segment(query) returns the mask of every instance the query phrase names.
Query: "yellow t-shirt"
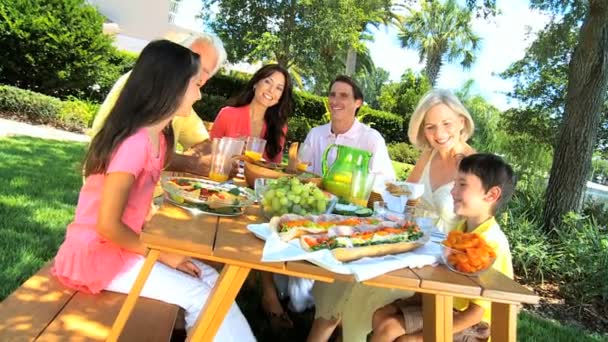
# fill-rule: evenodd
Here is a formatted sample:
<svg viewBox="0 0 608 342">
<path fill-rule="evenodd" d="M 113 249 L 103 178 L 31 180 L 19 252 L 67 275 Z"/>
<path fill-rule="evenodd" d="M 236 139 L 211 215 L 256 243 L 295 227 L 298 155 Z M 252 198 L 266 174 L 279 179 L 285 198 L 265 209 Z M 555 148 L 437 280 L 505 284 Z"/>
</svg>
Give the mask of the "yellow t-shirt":
<svg viewBox="0 0 608 342">
<path fill-rule="evenodd" d="M 175 139 L 175 146 L 178 142 L 186 150 L 195 145 L 205 140 L 209 139 L 209 134 L 199 116 L 192 110 L 189 116 L 183 117 L 174 117 L 172 123 Z M 91 128 L 87 133 L 93 138 L 102 128 L 111 110 L 114 106 L 130 74 L 130 70 L 118 79 L 110 91 L 103 103 L 100 107 L 95 117 Z"/>
<path fill-rule="evenodd" d="M 493 217 L 492 217 L 473 230 L 472 233 L 476 233 L 483 237 L 486 241 L 496 251 L 496 259 L 492 267 L 499 272 L 513 279 L 513 275 L 512 258 L 508 241 L 506 237 Z M 482 321 L 490 324 L 491 316 L 491 302 L 478 299 L 468 299 L 455 297 L 453 300 L 453 305 L 456 310 L 462 311 L 468 308 L 469 303 L 473 303 L 482 307 L 484 310 Z M 466 221 L 462 221 L 454 230 L 466 231 Z"/>
</svg>

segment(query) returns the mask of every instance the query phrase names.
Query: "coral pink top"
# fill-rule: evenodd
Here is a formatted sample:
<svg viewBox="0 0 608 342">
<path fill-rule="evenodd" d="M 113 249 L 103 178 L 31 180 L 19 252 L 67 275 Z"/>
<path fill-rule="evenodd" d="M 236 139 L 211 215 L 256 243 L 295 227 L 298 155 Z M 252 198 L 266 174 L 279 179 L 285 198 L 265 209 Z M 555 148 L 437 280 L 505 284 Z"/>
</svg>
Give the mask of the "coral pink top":
<svg viewBox="0 0 608 342">
<path fill-rule="evenodd" d="M 106 287 L 116 275 L 129 268 L 137 259 L 138 255 L 122 248 L 98 234 L 96 228 L 105 174 L 95 174 L 87 177 L 80 192 L 74 220 L 67 228 L 66 237 L 55 258 L 53 273 L 64 285 L 88 293 L 98 293 Z M 166 141 L 161 134 L 159 155 L 155 157 L 147 130 L 142 128 L 121 143 L 111 157 L 106 173 L 123 172 L 131 174 L 135 177 L 121 221 L 135 232 L 140 233 L 152 200 L 154 188 L 159 179 L 166 151 Z"/>
<path fill-rule="evenodd" d="M 211 138 L 232 137 L 247 137 L 251 135 L 251 125 L 249 105 L 238 107 L 223 107 L 218 114 L 213 124 L 210 134 Z M 282 154 L 285 142 L 285 137 L 287 133 L 287 128 L 286 124 L 283 128 L 284 137 L 283 135 L 280 139 L 281 151 L 274 158 L 270 159 L 265 152 L 263 157 L 267 160 L 280 163 L 282 159 Z M 264 122 L 260 137 L 264 137 L 267 129 L 266 122 Z"/>
</svg>

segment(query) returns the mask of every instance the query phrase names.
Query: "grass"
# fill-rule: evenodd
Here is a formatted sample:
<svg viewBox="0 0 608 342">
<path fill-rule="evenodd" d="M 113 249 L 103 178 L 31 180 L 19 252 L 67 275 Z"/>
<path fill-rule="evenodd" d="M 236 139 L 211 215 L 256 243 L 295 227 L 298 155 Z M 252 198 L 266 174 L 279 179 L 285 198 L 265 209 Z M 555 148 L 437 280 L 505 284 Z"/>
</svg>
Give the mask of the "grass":
<svg viewBox="0 0 608 342">
<path fill-rule="evenodd" d="M 531 313 L 523 312 L 518 315 L 518 341 L 527 342 L 542 342 L 546 341 L 557 342 L 569 342 L 574 341 L 581 342 L 608 341 L 608 337 L 595 334 L 591 334 L 583 330 L 569 326 L 565 326 L 556 321 L 545 319 Z"/>
<path fill-rule="evenodd" d="M 0 258 L 0 298 L 4 298 L 46 262 L 54 256 L 64 236 L 66 226 L 73 217 L 78 194 L 82 180 L 78 170 L 85 148 L 85 144 L 22 137 L 0 139 L 0 214 Z"/>
<path fill-rule="evenodd" d="M 34 273 L 48 260 L 54 256 L 64 237 L 65 228 L 73 217 L 78 194 L 82 181 L 80 174 L 80 165 L 85 147 L 82 143 L 65 142 L 23 137 L 0 138 L 0 221 L 0 270 L 0 299 L 3 299 Z M 261 295 L 259 286 L 250 286 L 243 289 L 239 295 L 237 300 L 260 341 L 304 341 L 311 323 L 311 312 L 292 317 L 297 326 L 294 330 L 282 332 L 278 335 L 273 334 L 264 315 L 259 311 L 259 299 Z M 557 322 L 546 320 L 528 313 L 523 313 L 519 316 L 518 335 L 520 341 L 600 341 L 601 337 L 589 334 L 575 328 L 562 326 Z M 401 163 L 394 163 L 399 168 Z"/>
<path fill-rule="evenodd" d="M 398 180 L 405 180 L 413 168 L 415 166 L 410 164 L 393 161 L 392 162 L 395 172 Z"/>
</svg>

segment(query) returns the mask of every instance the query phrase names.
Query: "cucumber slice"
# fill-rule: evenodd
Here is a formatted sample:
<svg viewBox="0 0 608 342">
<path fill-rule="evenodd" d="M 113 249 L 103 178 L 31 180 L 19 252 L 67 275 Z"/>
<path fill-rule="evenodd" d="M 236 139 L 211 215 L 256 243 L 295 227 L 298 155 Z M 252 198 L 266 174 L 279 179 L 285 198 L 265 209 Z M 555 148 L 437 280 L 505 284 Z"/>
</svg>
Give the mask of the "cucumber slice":
<svg viewBox="0 0 608 342">
<path fill-rule="evenodd" d="M 355 216 L 357 210 L 361 208 L 357 206 L 352 204 L 343 204 L 339 203 L 335 205 L 333 212 L 337 214 L 348 216 Z"/>
<path fill-rule="evenodd" d="M 361 217 L 367 217 L 372 215 L 373 213 L 373 211 L 371 209 L 367 208 L 361 208 L 355 211 L 355 215 Z"/>
</svg>

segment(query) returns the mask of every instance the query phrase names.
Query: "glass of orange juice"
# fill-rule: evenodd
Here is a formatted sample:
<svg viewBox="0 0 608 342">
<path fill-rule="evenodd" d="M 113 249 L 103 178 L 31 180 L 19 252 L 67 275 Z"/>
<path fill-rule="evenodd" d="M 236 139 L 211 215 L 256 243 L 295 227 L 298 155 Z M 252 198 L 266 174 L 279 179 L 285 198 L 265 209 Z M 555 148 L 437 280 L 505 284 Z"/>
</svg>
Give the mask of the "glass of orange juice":
<svg viewBox="0 0 608 342">
<path fill-rule="evenodd" d="M 258 137 L 253 137 L 251 136 L 246 139 L 245 156 L 246 156 L 255 161 L 261 160 L 263 155 L 266 143 L 266 140 Z"/>
<path fill-rule="evenodd" d="M 212 144 L 212 157 L 209 178 L 214 181 L 220 182 L 224 182 L 228 180 L 232 166 L 233 157 L 241 154 L 243 149 L 244 141 L 239 139 L 224 137 L 220 139 L 213 139 Z"/>
<path fill-rule="evenodd" d="M 299 146 L 298 153 L 298 162 L 296 166 L 297 170 L 301 172 L 303 172 L 307 171 L 309 166 L 311 165 L 312 151 L 311 147 L 304 143 Z"/>
<path fill-rule="evenodd" d="M 355 171 L 352 176 L 350 193 L 349 200 L 352 203 L 362 207 L 367 207 L 368 201 L 372 191 L 376 177 L 376 174 L 372 173 L 359 171 Z"/>
</svg>

